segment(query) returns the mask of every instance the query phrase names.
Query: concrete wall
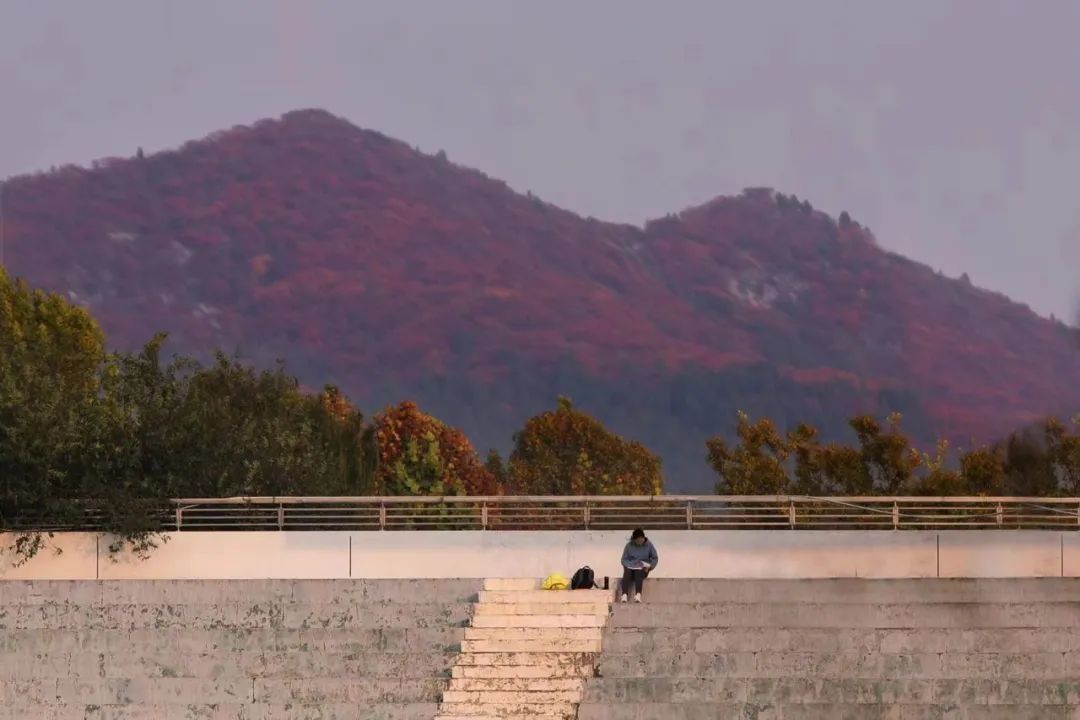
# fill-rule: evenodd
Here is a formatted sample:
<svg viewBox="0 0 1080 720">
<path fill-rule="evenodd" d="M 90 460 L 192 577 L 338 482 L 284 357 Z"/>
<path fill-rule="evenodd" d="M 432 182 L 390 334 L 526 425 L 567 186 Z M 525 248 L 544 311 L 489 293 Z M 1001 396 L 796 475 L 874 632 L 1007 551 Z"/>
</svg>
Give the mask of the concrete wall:
<svg viewBox="0 0 1080 720">
<path fill-rule="evenodd" d="M 383 532 L 188 532 L 167 534 L 166 541 L 145 561 L 124 553 L 110 557 L 107 538 L 81 533 L 57 534 L 52 545 L 27 564 L 15 568 L 10 552 L 0 555 L 0 579 L 193 579 L 326 578 L 462 578 L 544 576 L 556 570 L 567 574 L 587 564 L 601 576 L 619 574 L 619 556 L 628 534 L 621 531 L 387 531 Z M 1080 533 L 1041 531 L 655 531 L 650 534 L 662 557 L 655 578 L 812 578 L 1025 577 L 1080 576 Z M 0 535 L 0 547 L 10 547 L 11 538 Z"/>
<path fill-rule="evenodd" d="M 754 718 L 758 720 L 1073 720 L 1080 717 L 1080 580 L 1074 578 L 1010 579 L 934 579 L 658 580 L 646 582 L 644 604 L 617 604 L 604 633 L 597 674 L 587 679 L 578 720 L 701 720 L 716 718 Z"/>
<path fill-rule="evenodd" d="M 469 580 L 320 580 L 260 581 L 0 581 L 0 720 L 349 720 L 431 720 L 435 715 L 481 583 Z"/>
</svg>

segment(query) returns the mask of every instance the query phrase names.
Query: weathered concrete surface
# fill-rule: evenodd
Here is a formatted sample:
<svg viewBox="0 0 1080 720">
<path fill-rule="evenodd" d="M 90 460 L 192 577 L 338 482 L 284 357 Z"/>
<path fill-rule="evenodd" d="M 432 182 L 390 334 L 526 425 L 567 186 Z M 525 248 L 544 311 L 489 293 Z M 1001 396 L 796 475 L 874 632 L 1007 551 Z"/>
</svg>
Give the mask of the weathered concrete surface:
<svg viewBox="0 0 1080 720">
<path fill-rule="evenodd" d="M 438 720 L 509 718 L 529 718 L 533 720 L 572 720 L 581 701 L 585 678 L 593 673 L 604 625 L 608 619 L 611 590 L 539 591 L 536 578 L 490 578 L 485 581 L 464 639 L 439 711 Z"/>
<path fill-rule="evenodd" d="M 0 581 L 0 720 L 237 720 L 347 719 L 418 720 L 434 717 L 481 583 L 471 580 L 383 581 L 269 581 Z"/>
<path fill-rule="evenodd" d="M 127 555 L 109 556 L 109 539 L 82 533 L 59 534 L 52 541 L 65 552 L 59 555 L 47 551 L 18 568 L 10 554 L 0 555 L 0 579 L 162 579 L 365 578 L 543 577 L 556 571 L 566 574 L 585 564 L 594 568 L 598 576 L 620 577 L 619 555 L 628 535 L 625 531 L 605 531 L 227 532 L 176 532 L 145 561 Z M 738 530 L 656 531 L 649 533 L 662 555 L 656 578 L 822 578 L 1021 577 L 1080 576 L 1080 532 L 989 530 L 941 531 L 745 531 Z M 10 546 L 12 537 L 0 535 L 0 549 Z"/>
<path fill-rule="evenodd" d="M 1020 720 L 1080 718 L 1080 580 L 1060 579 L 782 580 L 649 580 L 643 605 L 617 605 L 604 634 L 598 677 L 587 678 L 578 720 L 703 720 L 707 718 L 755 718 L 759 720 Z"/>
</svg>

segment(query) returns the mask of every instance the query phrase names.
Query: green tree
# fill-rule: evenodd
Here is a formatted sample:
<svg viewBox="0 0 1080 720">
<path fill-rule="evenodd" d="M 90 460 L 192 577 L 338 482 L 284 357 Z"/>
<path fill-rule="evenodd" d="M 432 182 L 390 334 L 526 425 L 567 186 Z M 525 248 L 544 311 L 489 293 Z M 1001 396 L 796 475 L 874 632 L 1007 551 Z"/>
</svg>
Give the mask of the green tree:
<svg viewBox="0 0 1080 720">
<path fill-rule="evenodd" d="M 810 495 L 872 495 L 893 494 L 915 486 L 915 471 L 923 460 L 900 429 L 900 415 L 891 415 L 887 428 L 870 415 L 857 416 L 848 423 L 857 436 L 858 448 L 836 443 L 820 445 L 816 428 L 803 423 L 784 436 L 767 417 L 752 423 L 746 413 L 739 412 L 736 432 L 737 442 L 733 445 L 719 435 L 707 441 L 708 461 L 719 477 L 717 492 L 721 494 L 766 495 L 795 493 Z M 936 478 L 944 479 L 942 466 Z"/>
<path fill-rule="evenodd" d="M 663 492 L 662 461 L 639 442 L 627 440 L 611 432 L 595 418 L 574 408 L 570 398 L 559 397 L 557 408 L 532 417 L 515 436 L 509 471 L 512 490 L 518 494 L 541 495 L 657 495 Z"/>
<path fill-rule="evenodd" d="M 738 411 L 736 432 L 738 443 L 732 446 L 720 435 L 706 441 L 708 462 L 720 478 L 715 489 L 718 494 L 741 495 L 772 495 L 789 493 L 792 484 L 788 474 L 787 465 L 791 450 L 791 443 L 776 428 L 772 421 L 764 418 L 752 423 L 747 413 Z M 803 441 L 808 445 L 813 437 L 808 432 Z"/>
<path fill-rule="evenodd" d="M 86 428 L 92 425 L 99 384 L 98 371 L 104 359 L 104 337 L 95 320 L 83 309 L 73 306 L 60 296 L 29 288 L 25 282 L 11 279 L 0 266 L 0 526 L 11 528 L 17 517 L 50 517 L 59 525 L 78 522 L 82 514 L 72 501 L 78 494 Z M 19 535 L 15 547 L 24 557 L 36 552 L 44 540 L 39 533 Z"/>
<path fill-rule="evenodd" d="M 485 467 L 499 485 L 506 488 L 510 483 L 510 476 L 509 469 L 498 451 L 491 448 L 485 461 Z"/>
<path fill-rule="evenodd" d="M 926 453 L 921 453 L 921 474 L 913 477 L 909 482 L 911 494 L 931 496 L 937 496 L 964 495 L 969 494 L 970 481 L 959 471 L 949 465 L 949 443 L 942 439 L 938 444 L 934 454 Z"/>
<path fill-rule="evenodd" d="M 1053 460 L 1047 452 L 1044 434 L 1040 429 L 1029 427 L 1011 434 L 999 447 L 1003 450 L 1005 458 L 1006 491 L 1009 495 L 1031 497 L 1052 496 L 1060 494 L 1056 478 Z"/>
<path fill-rule="evenodd" d="M 219 353 L 210 367 L 198 367 L 181 378 L 183 400 L 172 419 L 179 456 L 183 458 L 184 474 L 191 479 L 184 488 L 186 494 L 200 497 L 320 494 L 347 494 L 365 486 L 362 451 L 363 419 L 336 388 L 329 387 L 316 397 L 302 392 L 295 378 L 287 374 L 281 364 L 273 370 L 257 371 Z"/>
<path fill-rule="evenodd" d="M 1006 493 L 1007 477 L 1005 462 L 1005 453 L 1002 448 L 985 446 L 971 450 L 960 456 L 960 472 L 963 482 L 965 494 L 988 496 L 1001 496 Z"/>
<path fill-rule="evenodd" d="M 1080 416 L 1072 420 L 1073 433 L 1068 426 L 1058 418 L 1048 418 L 1042 426 L 1046 440 L 1047 454 L 1053 466 L 1056 484 L 1060 492 L 1072 496 L 1080 495 L 1080 432 Z"/>
<path fill-rule="evenodd" d="M 868 474 L 860 452 L 854 448 L 837 443 L 821 445 L 818 440 L 818 430 L 804 423 L 789 434 L 788 441 L 794 465 L 793 470 L 795 478 L 792 492 L 803 495 L 821 496 L 857 494 L 870 485 Z"/>
<path fill-rule="evenodd" d="M 867 471 L 866 479 L 868 484 L 860 494 L 895 495 L 903 489 L 911 486 L 916 469 L 920 466 L 922 459 L 918 452 L 911 447 L 910 440 L 900 429 L 901 417 L 900 413 L 894 413 L 888 417 L 888 426 L 884 427 L 874 416 L 861 415 L 851 419 L 850 424 L 858 439 L 862 460 Z"/>
</svg>

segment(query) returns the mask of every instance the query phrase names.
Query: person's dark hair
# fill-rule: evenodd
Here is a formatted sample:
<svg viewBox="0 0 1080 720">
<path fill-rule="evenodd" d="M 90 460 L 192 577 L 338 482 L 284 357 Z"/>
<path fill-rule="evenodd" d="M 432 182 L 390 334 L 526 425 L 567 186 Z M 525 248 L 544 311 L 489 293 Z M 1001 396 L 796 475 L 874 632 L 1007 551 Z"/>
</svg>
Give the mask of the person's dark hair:
<svg viewBox="0 0 1080 720">
<path fill-rule="evenodd" d="M 631 539 L 645 538 L 645 534 L 643 528 L 637 528 L 633 530 Z"/>
</svg>

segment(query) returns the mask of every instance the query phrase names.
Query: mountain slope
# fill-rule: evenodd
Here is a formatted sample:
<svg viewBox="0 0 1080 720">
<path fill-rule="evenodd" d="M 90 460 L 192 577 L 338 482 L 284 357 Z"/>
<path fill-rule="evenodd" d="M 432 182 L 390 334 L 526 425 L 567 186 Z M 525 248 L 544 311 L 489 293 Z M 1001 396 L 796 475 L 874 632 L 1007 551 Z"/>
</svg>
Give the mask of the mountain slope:
<svg viewBox="0 0 1080 720">
<path fill-rule="evenodd" d="M 1080 409 L 1076 332 L 1008 300 L 884 251 L 854 222 L 839 223 L 793 199 L 760 188 L 637 227 L 585 219 L 508 188 L 505 184 L 319 111 L 300 111 L 187 144 L 176 151 L 13 179 L 4 188 L 8 264 L 13 272 L 92 307 L 115 344 L 135 347 L 160 328 L 170 332 L 176 350 L 203 353 L 217 345 L 263 364 L 281 356 L 310 385 L 336 382 L 370 409 L 407 396 L 470 433 L 480 447 L 509 445 L 511 429 L 564 393 L 617 429 L 635 435 L 665 456 L 670 488 L 708 489 L 702 439 L 730 427 L 735 408 L 769 413 L 781 422 L 813 420 L 834 436 L 852 411 L 904 411 L 913 434 L 925 441 L 940 433 L 962 440 L 990 438 L 1045 413 Z"/>
</svg>

